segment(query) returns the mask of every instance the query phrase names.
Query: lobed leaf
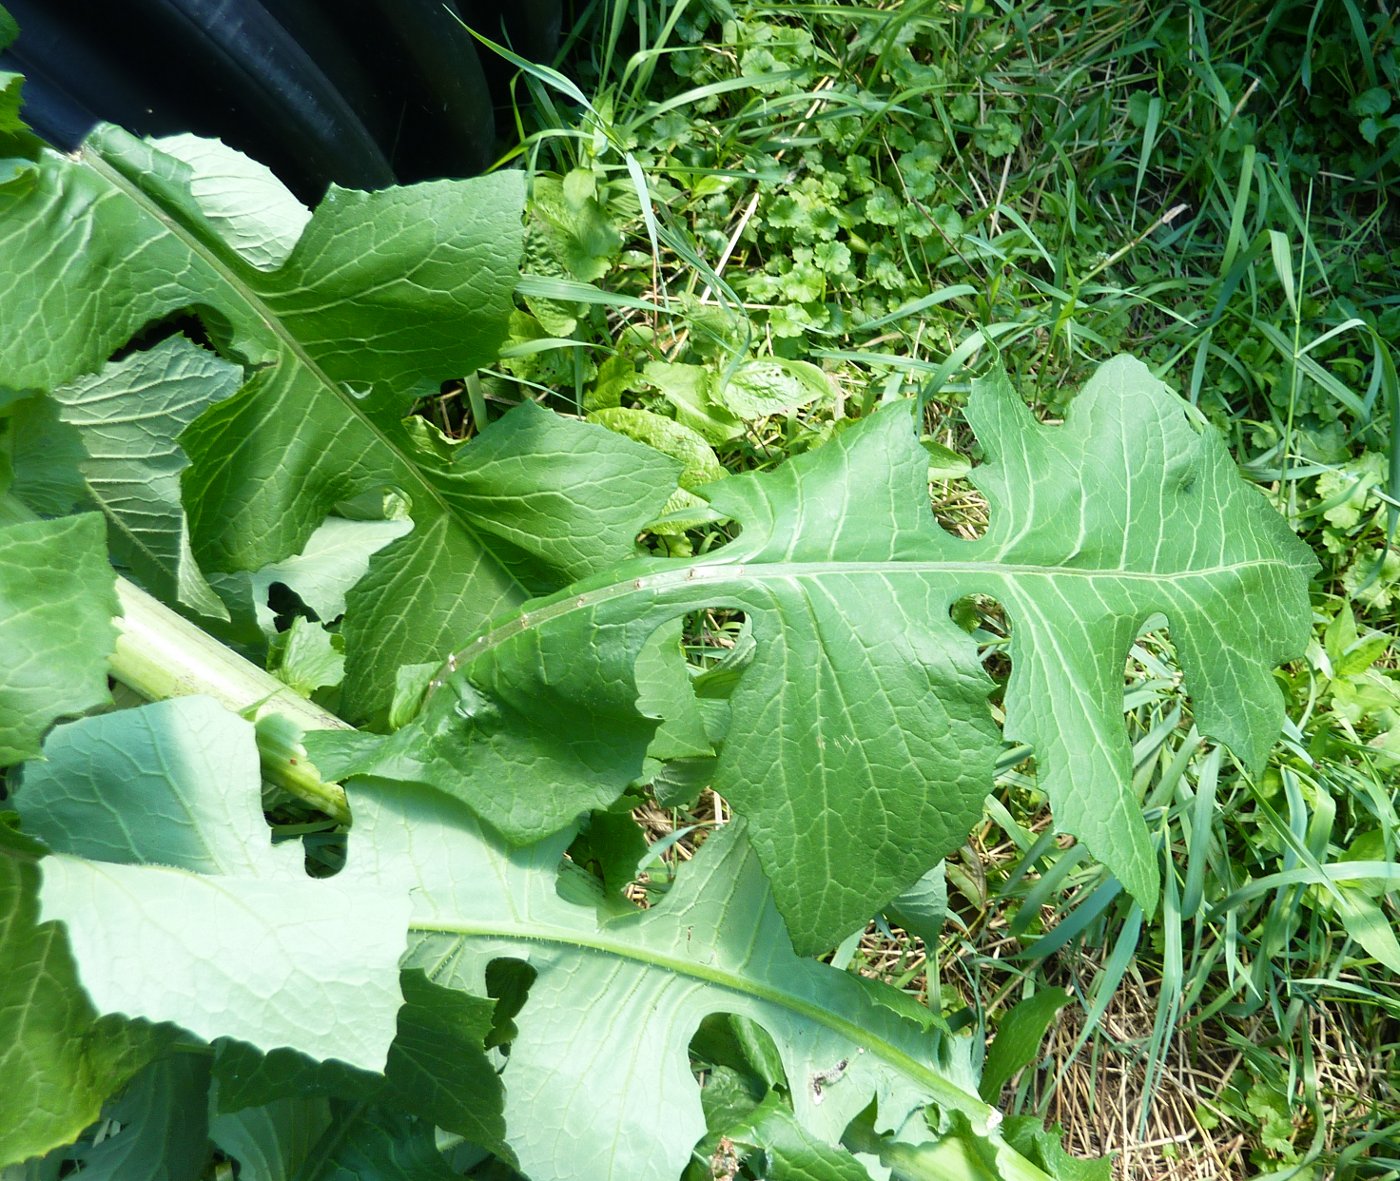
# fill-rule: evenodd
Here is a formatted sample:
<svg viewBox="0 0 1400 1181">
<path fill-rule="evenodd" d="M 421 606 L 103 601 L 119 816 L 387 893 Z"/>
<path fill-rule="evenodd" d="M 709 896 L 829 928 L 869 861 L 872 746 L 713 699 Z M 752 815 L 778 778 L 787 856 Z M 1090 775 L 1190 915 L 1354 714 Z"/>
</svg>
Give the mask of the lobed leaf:
<svg viewBox="0 0 1400 1181">
<path fill-rule="evenodd" d="M 977 381 L 966 412 L 987 458 L 970 476 L 988 498 L 992 521 L 981 539 L 955 538 L 936 526 L 927 497 L 927 461 L 903 405 L 886 409 L 772 472 L 733 476 L 706 489 L 711 505 L 741 525 L 738 539 L 695 560 L 636 560 L 526 606 L 482 633 L 452 661 L 456 670 L 414 723 L 372 749 L 330 736 L 312 752 L 320 765 L 429 784 L 461 798 L 512 840 L 531 841 L 614 798 L 637 775 L 657 722 L 638 713 L 635 661 L 655 629 L 684 613 L 715 606 L 746 612 L 758 647 L 731 696 L 732 718 L 713 784 L 751 824 L 751 838 L 799 951 L 827 949 L 959 845 L 978 816 L 1003 739 L 985 700 L 991 687 L 973 639 L 949 619 L 955 602 L 974 593 L 997 599 L 1011 624 L 1012 674 L 1006 692 L 1004 739 L 1030 743 L 1061 829 L 1077 836 L 1149 911 L 1157 905 L 1158 873 L 1150 839 L 1131 788 L 1131 747 L 1123 719 L 1123 663 L 1139 629 L 1158 612 L 1167 616 L 1200 728 L 1258 768 L 1277 734 L 1283 709 L 1271 668 L 1302 649 L 1309 631 L 1307 581 L 1315 561 L 1261 495 L 1241 479 L 1218 436 L 1188 419 L 1184 405 L 1135 360 L 1118 357 L 1094 374 L 1059 427 L 1037 424 L 1003 375 Z"/>
<path fill-rule="evenodd" d="M 375 555 L 343 621 L 347 661 L 344 708 L 357 718 L 387 709 L 397 667 L 432 658 L 494 614 L 631 554 L 633 535 L 661 508 L 674 486 L 674 465 L 609 432 L 528 412 L 510 416 L 471 445 L 445 455 L 400 421 L 418 398 L 494 359 L 505 334 L 521 249 L 522 176 L 514 172 L 365 193 L 334 189 L 309 216 L 274 181 L 233 152 L 184 137 L 148 144 L 108 126 L 95 131 L 75 158 L 45 151 L 0 186 L 0 294 L 10 319 L 0 346 L 0 384 L 49 392 L 97 369 L 120 347 L 172 318 L 198 317 L 221 355 L 243 368 L 241 389 L 205 410 L 179 437 L 190 464 L 182 477 L 192 553 L 207 572 L 253 571 L 298 552 L 336 505 L 366 493 L 390 494 L 407 504 L 414 531 Z M 670 479 L 665 495 L 648 490 Z"/>
<path fill-rule="evenodd" d="M 806 1135 L 835 1146 L 850 1120 L 878 1096 L 881 1128 L 898 1128 L 910 1113 L 933 1101 L 985 1125 L 991 1112 L 973 1096 L 970 1073 L 927 1026 L 911 1019 L 898 993 L 795 955 L 760 868 L 737 823 L 713 832 L 660 905 L 610 919 L 559 894 L 560 859 L 569 834 L 522 848 L 504 846 L 460 803 L 427 788 L 369 781 L 348 786 L 356 816 L 355 845 L 342 875 L 382 892 L 405 892 L 413 899 L 412 938 L 406 962 L 424 969 L 437 985 L 483 994 L 488 966 L 501 959 L 525 961 L 533 975 L 502 1074 L 508 1142 L 525 1176 L 594 1179 L 676 1176 L 704 1131 L 699 1088 L 691 1072 L 687 1044 L 706 1014 L 731 1012 L 759 1023 L 773 1037 L 789 1081 L 796 1118 Z"/>
</svg>

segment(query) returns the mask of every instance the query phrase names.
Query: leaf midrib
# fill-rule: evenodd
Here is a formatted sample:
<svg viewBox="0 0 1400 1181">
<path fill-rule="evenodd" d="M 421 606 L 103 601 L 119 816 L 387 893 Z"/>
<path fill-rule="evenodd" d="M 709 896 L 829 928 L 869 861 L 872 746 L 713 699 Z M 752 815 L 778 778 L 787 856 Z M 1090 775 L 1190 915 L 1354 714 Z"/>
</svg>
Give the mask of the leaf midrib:
<svg viewBox="0 0 1400 1181">
<path fill-rule="evenodd" d="M 218 253 L 98 153 L 86 146 L 81 151 L 82 159 L 110 184 L 162 225 L 194 255 L 205 261 L 265 327 L 278 345 L 309 371 L 313 378 L 363 425 L 401 468 L 407 472 L 411 482 L 422 490 L 450 526 L 459 529 L 526 599 L 530 590 L 507 564 L 498 560 L 479 532 L 452 510 L 436 486 L 424 476 L 420 469 L 366 413 L 363 408 L 326 374 L 266 303 Z"/>
<path fill-rule="evenodd" d="M 453 673 L 523 631 L 614 600 L 640 594 L 658 596 L 685 586 L 706 586 L 714 596 L 735 596 L 764 583 L 865 575 L 889 578 L 961 576 L 1002 581 L 1107 579 L 1156 585 L 1205 580 L 1254 568 L 1296 569 L 1296 565 L 1281 558 L 1260 558 L 1186 570 L 1142 571 L 1003 563 L 992 559 L 971 562 L 898 560 L 870 561 L 845 561 L 838 558 L 823 562 L 735 562 L 731 564 L 695 564 L 676 569 L 646 572 L 580 593 L 562 590 L 537 607 L 527 605 L 478 636 L 470 645 L 452 654 L 434 678 L 430 688 L 435 690 Z"/>
<path fill-rule="evenodd" d="M 785 1008 L 860 1045 L 901 1072 L 916 1080 L 939 1106 L 959 1110 L 976 1121 L 986 1121 L 995 1110 L 889 1042 L 873 1037 L 869 1030 L 834 1013 L 816 1003 L 728 970 L 655 951 L 599 933 L 590 934 L 533 922 L 527 931 L 517 923 L 457 922 L 429 922 L 414 919 L 410 924 L 410 931 L 470 938 L 485 938 L 562 947 L 609 956 L 715 986 L 731 992 Z"/>
</svg>

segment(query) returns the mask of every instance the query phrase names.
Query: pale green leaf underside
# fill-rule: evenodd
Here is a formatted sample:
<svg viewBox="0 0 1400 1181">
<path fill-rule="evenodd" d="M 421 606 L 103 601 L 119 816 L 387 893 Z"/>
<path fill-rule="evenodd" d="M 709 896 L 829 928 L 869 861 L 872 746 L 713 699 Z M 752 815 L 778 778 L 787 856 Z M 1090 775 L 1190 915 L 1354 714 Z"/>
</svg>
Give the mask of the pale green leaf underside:
<svg viewBox="0 0 1400 1181">
<path fill-rule="evenodd" d="M 312 215 L 277 179 L 270 169 L 217 140 L 185 134 L 160 138 L 156 143 L 161 151 L 191 165 L 191 196 L 203 213 L 238 254 L 260 270 L 274 271 L 288 259 Z"/>
<path fill-rule="evenodd" d="M 1156 906 L 1157 864 L 1131 785 L 1131 749 L 1122 714 L 1124 661 L 1141 624 L 1158 612 L 1167 615 L 1200 728 L 1257 767 L 1278 733 L 1282 706 L 1271 668 L 1302 649 L 1310 623 L 1306 587 L 1314 559 L 1260 494 L 1241 479 L 1217 435 L 1190 423 L 1181 403 L 1138 362 L 1122 357 L 1099 369 L 1058 427 L 1037 424 L 1003 376 L 978 381 L 966 412 L 987 458 L 971 475 L 990 501 L 990 526 L 979 540 L 956 539 L 935 525 L 927 497 L 927 461 L 904 406 L 887 409 L 772 472 L 731 477 L 706 489 L 712 505 L 742 525 L 738 540 L 697 560 L 634 562 L 529 605 L 458 654 L 450 684 L 431 698 L 423 716 L 357 769 L 431 784 L 458 795 L 516 840 L 533 839 L 616 794 L 637 773 L 654 724 L 637 715 L 633 662 L 649 635 L 664 621 L 704 606 L 734 607 L 748 613 L 759 649 L 737 686 L 715 786 L 752 823 L 752 839 L 800 951 L 828 948 L 961 843 L 979 813 L 1003 739 L 984 700 L 990 688 L 973 640 L 949 620 L 951 605 L 970 593 L 996 598 L 1012 624 L 1004 738 L 1031 744 L 1060 827 L 1080 838 L 1148 910 Z"/>
<path fill-rule="evenodd" d="M 259 767 L 252 727 L 207 698 L 192 697 L 90 718 L 57 729 L 45 745 L 45 762 L 30 764 L 16 802 L 28 829 L 61 851 L 42 860 L 41 919 L 65 923 L 83 984 L 99 1011 L 173 1022 L 208 1040 L 229 1035 L 266 1050 L 284 1046 L 376 1071 L 384 1066 L 401 1000 L 398 973 L 408 907 L 402 895 L 366 889 L 337 878 L 317 882 L 306 877 L 298 843 L 273 848 L 261 813 Z"/>
<path fill-rule="evenodd" d="M 187 462 L 175 439 L 200 412 L 235 393 L 241 381 L 241 370 L 179 335 L 57 388 L 52 394 L 60 419 L 80 435 L 84 453 L 80 469 L 89 496 L 108 518 L 111 553 L 148 591 L 170 602 L 180 602 L 207 616 L 227 619 L 227 610 L 205 581 L 190 551 L 186 517 L 181 503 L 179 477 Z"/>
<path fill-rule="evenodd" d="M 761 870 L 736 824 L 713 833 L 661 905 L 613 920 L 559 897 L 556 882 L 567 836 L 512 850 L 487 834 L 466 807 L 435 791 L 381 781 L 349 785 L 356 822 L 346 877 L 387 892 L 408 891 L 414 902 L 409 963 L 424 968 L 436 982 L 481 994 L 487 964 L 501 957 L 525 960 L 536 971 L 504 1071 L 507 1138 L 525 1176 L 596 1181 L 675 1176 L 705 1128 L 686 1048 L 701 1019 L 709 1013 L 736 1013 L 757 1021 L 774 1037 L 793 1091 L 793 1106 L 804 1129 L 828 1144 L 837 1144 L 848 1121 L 878 1094 L 882 1127 L 897 1127 L 912 1110 L 932 1100 L 985 1121 L 989 1110 L 973 1097 L 972 1079 L 962 1064 L 942 1063 L 939 1038 L 896 1012 L 897 993 L 882 1004 L 883 989 L 794 954 Z"/>
<path fill-rule="evenodd" d="M 345 613 L 348 595 L 364 577 L 375 554 L 413 529 L 408 520 L 351 520 L 331 515 L 320 524 L 301 551 L 252 573 L 218 575 L 213 582 L 231 603 L 247 604 L 260 629 L 269 639 L 277 635 L 276 614 L 269 604 L 269 593 L 273 583 L 279 583 L 295 593 L 322 621 L 333 622 Z"/>
</svg>

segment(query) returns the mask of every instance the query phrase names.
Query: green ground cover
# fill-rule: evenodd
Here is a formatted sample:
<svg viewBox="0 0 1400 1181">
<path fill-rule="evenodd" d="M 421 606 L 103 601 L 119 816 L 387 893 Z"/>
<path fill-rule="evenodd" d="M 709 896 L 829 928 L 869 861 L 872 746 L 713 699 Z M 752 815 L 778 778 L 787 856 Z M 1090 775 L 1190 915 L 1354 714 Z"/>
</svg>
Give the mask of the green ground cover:
<svg viewBox="0 0 1400 1181">
<path fill-rule="evenodd" d="M 920 992 L 957 1021 L 994 1030 L 1015 1000 L 1052 984 L 1075 994 L 1040 1063 L 1006 1092 L 1012 1109 L 1052 1114 L 1082 1151 L 1118 1146 L 1136 1176 L 1393 1176 L 1400 1166 L 1395 909 L 1381 879 L 1341 882 L 1326 866 L 1366 859 L 1395 866 L 1400 690 L 1392 647 L 1400 562 L 1391 545 L 1400 486 L 1394 342 L 1400 338 L 1400 225 L 1392 198 L 1400 151 L 1400 52 L 1394 13 L 1350 3 L 1252 4 L 597 4 L 570 57 L 577 93 L 542 71 L 528 72 L 522 156 L 532 171 L 531 269 L 622 293 L 653 307 L 531 298 L 512 326 L 516 355 L 484 391 L 512 401 L 523 386 L 683 458 L 701 483 L 716 471 L 761 468 L 822 443 L 847 420 L 900 397 L 921 399 L 939 520 L 968 537 L 986 528 L 985 505 L 964 480 L 968 379 L 999 360 L 1050 421 L 1096 364 L 1121 350 L 1143 358 L 1226 435 L 1235 455 L 1324 563 L 1314 587 L 1315 642 L 1281 674 L 1290 721 L 1265 773 L 1252 778 L 1199 734 L 1173 692 L 1181 681 L 1168 632 L 1142 635 L 1127 672 L 1126 707 L 1136 740 L 1134 781 L 1168 868 L 1162 909 L 1146 920 L 1100 866 L 1050 836 L 1032 763 L 1007 770 L 988 820 L 949 866 L 950 916 L 928 945 L 876 928 L 841 960 Z M 712 545 L 715 537 L 677 505 L 655 542 L 674 553 Z M 735 405 L 733 378 L 772 358 L 766 406 Z M 989 602 L 969 604 L 990 654 L 1005 644 L 1005 620 Z M 713 617 L 692 636 L 701 660 L 731 641 Z"/>
</svg>

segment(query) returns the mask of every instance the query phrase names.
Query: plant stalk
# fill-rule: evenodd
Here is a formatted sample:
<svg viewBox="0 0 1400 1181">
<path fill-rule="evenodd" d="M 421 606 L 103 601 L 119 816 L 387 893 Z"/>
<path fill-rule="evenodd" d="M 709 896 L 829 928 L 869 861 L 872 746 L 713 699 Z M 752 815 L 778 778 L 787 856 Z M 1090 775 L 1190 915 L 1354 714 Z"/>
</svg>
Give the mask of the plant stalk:
<svg viewBox="0 0 1400 1181">
<path fill-rule="evenodd" d="M 161 700 L 198 693 L 207 695 L 254 723 L 263 776 L 269 783 L 314 806 L 343 824 L 351 819 L 342 787 L 324 781 L 310 762 L 300 739 L 305 730 L 348 729 L 348 725 L 228 648 L 124 578 L 118 577 L 116 588 L 122 614 L 114 621 L 120 633 L 110 662 L 111 675 L 148 700 Z"/>
<path fill-rule="evenodd" d="M 110 675 L 150 702 L 202 693 L 254 723 L 263 777 L 266 782 L 323 811 L 338 822 L 349 824 L 350 814 L 343 789 L 338 784 L 325 782 L 307 757 L 300 738 L 306 730 L 350 729 L 346 722 L 297 694 L 288 686 L 221 643 L 126 579 L 117 575 L 115 587 L 121 613 L 114 621 L 119 633 L 110 661 Z M 33 522 L 40 518 L 11 495 L 0 496 L 0 524 Z"/>
</svg>

